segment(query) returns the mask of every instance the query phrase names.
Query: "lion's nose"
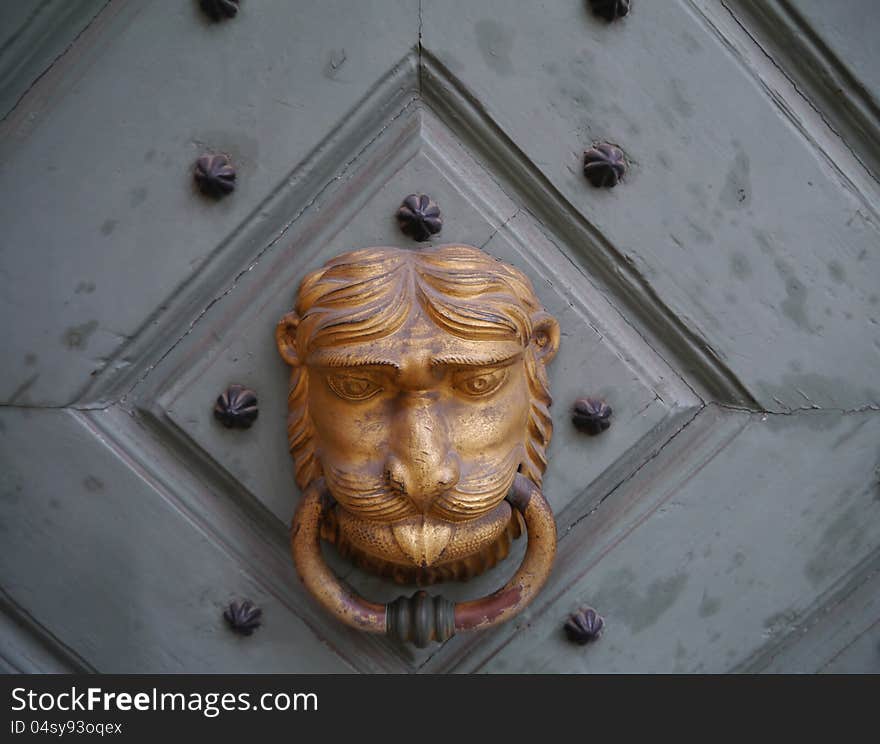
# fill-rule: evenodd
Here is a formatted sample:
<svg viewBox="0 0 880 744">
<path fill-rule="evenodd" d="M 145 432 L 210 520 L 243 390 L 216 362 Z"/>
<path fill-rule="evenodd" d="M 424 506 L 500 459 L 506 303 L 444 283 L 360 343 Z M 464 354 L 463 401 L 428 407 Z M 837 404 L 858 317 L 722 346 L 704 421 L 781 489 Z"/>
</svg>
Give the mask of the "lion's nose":
<svg viewBox="0 0 880 744">
<path fill-rule="evenodd" d="M 391 450 L 386 462 L 386 477 L 393 488 L 410 499 L 422 513 L 427 513 L 437 497 L 458 483 L 460 476 L 458 456 L 452 451 L 445 425 L 427 406 L 414 406 L 400 412 L 396 419 L 392 434 Z"/>
<path fill-rule="evenodd" d="M 427 513 L 435 500 L 443 493 L 457 484 L 460 476 L 456 457 L 450 456 L 442 463 L 432 463 L 418 453 L 408 463 L 393 455 L 388 458 L 386 476 L 391 486 L 414 503 L 422 513 Z"/>
</svg>

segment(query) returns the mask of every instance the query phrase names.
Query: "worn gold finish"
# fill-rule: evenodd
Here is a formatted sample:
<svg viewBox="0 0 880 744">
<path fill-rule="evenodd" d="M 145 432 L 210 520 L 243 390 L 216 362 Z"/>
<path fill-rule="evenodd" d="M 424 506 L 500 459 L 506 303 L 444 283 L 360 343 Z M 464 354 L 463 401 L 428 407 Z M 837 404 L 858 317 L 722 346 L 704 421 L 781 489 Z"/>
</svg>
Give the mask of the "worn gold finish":
<svg viewBox="0 0 880 744">
<path fill-rule="evenodd" d="M 339 256 L 303 279 L 295 310 L 280 320 L 276 335 L 280 354 L 291 367 L 288 430 L 297 481 L 305 493 L 293 525 L 293 553 L 303 582 L 330 609 L 358 628 L 386 630 L 386 608 L 362 600 L 338 582 L 321 560 L 317 542 L 321 536 L 362 567 L 399 582 L 425 584 L 474 576 L 503 559 L 525 523 L 530 543 L 523 567 L 509 586 L 487 599 L 454 607 L 455 628 L 474 627 L 505 618 L 525 604 L 546 579 L 556 548 L 552 515 L 539 491 L 551 433 L 550 398 L 545 366 L 559 348 L 558 324 L 541 306 L 524 274 L 473 247 L 453 245 L 416 251 L 373 247 Z M 395 605 L 394 621 L 399 637 L 440 639 L 436 632 L 406 630 L 407 606 Z M 436 612 L 444 628 L 453 616 L 418 595 L 412 601 L 419 617 Z"/>
</svg>

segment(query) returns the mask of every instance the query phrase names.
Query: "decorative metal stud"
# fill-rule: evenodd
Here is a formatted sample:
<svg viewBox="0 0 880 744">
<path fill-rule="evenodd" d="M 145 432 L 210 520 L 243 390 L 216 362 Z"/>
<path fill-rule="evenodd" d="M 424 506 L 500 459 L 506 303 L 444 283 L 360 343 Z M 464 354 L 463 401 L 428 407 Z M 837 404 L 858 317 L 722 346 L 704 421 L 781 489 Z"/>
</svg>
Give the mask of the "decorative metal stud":
<svg viewBox="0 0 880 744">
<path fill-rule="evenodd" d="M 596 143 L 584 153 L 584 174 L 594 187 L 604 187 L 611 188 L 617 185 L 626 172 L 626 163 L 621 149 L 609 143 Z"/>
<path fill-rule="evenodd" d="M 593 14 L 602 18 L 609 22 L 625 16 L 629 13 L 630 7 L 630 0 L 589 0 Z"/>
<path fill-rule="evenodd" d="M 402 231 L 410 237 L 419 242 L 427 241 L 432 235 L 439 233 L 442 227 L 442 216 L 438 206 L 427 194 L 410 194 L 404 200 L 397 213 L 397 220 Z"/>
<path fill-rule="evenodd" d="M 245 600 L 241 602 L 232 602 L 223 613 L 224 618 L 232 630 L 241 635 L 250 636 L 261 624 L 262 610 L 255 606 L 250 600 Z"/>
<path fill-rule="evenodd" d="M 214 415 L 225 427 L 246 429 L 250 427 L 257 418 L 259 414 L 257 396 L 253 391 L 238 384 L 232 384 L 217 398 L 214 408 Z"/>
<path fill-rule="evenodd" d="M 598 639 L 604 626 L 604 620 L 592 607 L 582 607 L 570 616 L 563 627 L 568 639 L 577 644 L 585 645 Z"/>
<path fill-rule="evenodd" d="M 228 157 L 222 154 L 206 154 L 199 157 L 196 163 L 194 171 L 194 178 L 201 192 L 206 195 L 215 198 L 219 198 L 231 192 L 235 189 L 236 172 Z"/>
<path fill-rule="evenodd" d="M 239 0 L 200 0 L 200 5 L 203 11 L 207 15 L 214 21 L 219 21 L 225 18 L 233 18 L 237 13 L 239 9 Z"/>
<path fill-rule="evenodd" d="M 611 423 L 612 409 L 602 400 L 591 398 L 583 398 L 576 401 L 573 408 L 572 421 L 579 430 L 594 436 L 599 434 L 608 429 Z"/>
</svg>

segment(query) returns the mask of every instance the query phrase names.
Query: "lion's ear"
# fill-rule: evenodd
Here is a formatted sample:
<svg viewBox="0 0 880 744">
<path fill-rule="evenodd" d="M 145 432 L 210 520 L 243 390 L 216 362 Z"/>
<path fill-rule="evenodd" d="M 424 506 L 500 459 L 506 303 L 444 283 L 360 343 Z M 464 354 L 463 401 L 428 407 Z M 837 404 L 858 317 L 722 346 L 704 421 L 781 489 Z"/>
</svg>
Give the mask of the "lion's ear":
<svg viewBox="0 0 880 744">
<path fill-rule="evenodd" d="M 281 356 L 288 365 L 295 366 L 299 364 L 299 360 L 296 349 L 296 333 L 300 318 L 295 312 L 291 312 L 282 317 L 276 327 L 275 336 L 278 349 Z"/>
<path fill-rule="evenodd" d="M 560 339 L 560 332 L 559 325 L 555 318 L 542 311 L 534 316 L 531 343 L 536 359 L 545 364 L 550 362 L 558 350 Z"/>
</svg>

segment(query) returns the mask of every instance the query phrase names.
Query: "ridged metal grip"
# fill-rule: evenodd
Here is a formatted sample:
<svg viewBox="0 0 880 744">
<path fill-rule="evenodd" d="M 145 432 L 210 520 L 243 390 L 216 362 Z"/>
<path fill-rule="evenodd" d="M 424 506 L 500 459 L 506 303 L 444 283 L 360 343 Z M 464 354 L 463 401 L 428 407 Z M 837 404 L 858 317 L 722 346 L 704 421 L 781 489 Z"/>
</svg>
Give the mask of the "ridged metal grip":
<svg viewBox="0 0 880 744">
<path fill-rule="evenodd" d="M 387 635 L 405 642 L 411 642 L 418 648 L 427 647 L 432 640 L 441 643 L 452 637 L 455 631 L 454 603 L 440 596 L 433 597 L 424 591 L 418 591 L 410 597 L 401 596 L 386 606 Z"/>
</svg>

